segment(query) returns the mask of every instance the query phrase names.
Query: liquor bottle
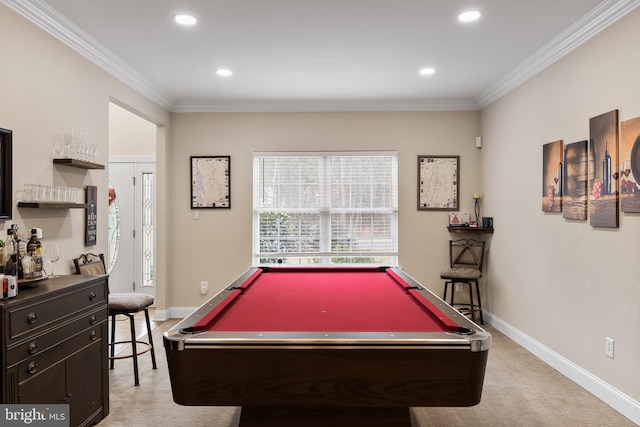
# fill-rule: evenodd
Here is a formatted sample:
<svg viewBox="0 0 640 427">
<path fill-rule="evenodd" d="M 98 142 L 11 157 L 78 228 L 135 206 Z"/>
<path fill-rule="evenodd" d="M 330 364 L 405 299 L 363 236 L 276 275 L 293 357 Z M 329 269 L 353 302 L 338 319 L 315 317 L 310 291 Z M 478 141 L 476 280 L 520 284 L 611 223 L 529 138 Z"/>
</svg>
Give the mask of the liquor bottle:
<svg viewBox="0 0 640 427">
<path fill-rule="evenodd" d="M 30 256 L 31 255 L 35 254 L 42 255 L 42 246 L 37 236 L 37 229 L 32 227 L 31 231 L 31 235 L 30 239 L 27 244 L 27 252 Z"/>
<path fill-rule="evenodd" d="M 19 227 L 15 224 L 11 224 L 11 231 L 12 239 L 14 247 L 14 253 L 11 257 L 15 270 L 14 274 L 17 278 L 17 280 L 23 280 L 24 278 L 22 262 L 22 258 L 26 253 L 26 243 L 20 240 L 18 231 Z M 7 232 L 9 233 L 9 229 Z"/>
<path fill-rule="evenodd" d="M 7 229 L 7 234 L 6 238 L 4 242 L 3 254 L 4 258 L 3 258 L 2 262 L 5 263 L 9 260 L 14 251 L 13 236 L 13 230 L 14 229 L 11 228 Z"/>
<path fill-rule="evenodd" d="M 16 270 L 15 275 L 16 276 L 18 280 L 23 280 L 24 278 L 22 259 L 19 253 L 18 251 L 18 253 L 15 260 L 15 266 Z"/>
<path fill-rule="evenodd" d="M 43 267 L 42 246 L 37 234 L 37 229 L 32 227 L 30 240 L 27 244 L 27 255 L 23 259 L 23 272 L 27 277 L 27 257 L 29 257 L 30 273 L 31 278 L 35 279 L 43 276 Z"/>
<path fill-rule="evenodd" d="M 611 193 L 611 171 L 612 173 L 611 164 L 611 158 L 608 152 L 608 140 L 605 140 L 605 152 L 603 160 L 603 178 L 602 182 L 603 186 L 602 191 L 602 195 L 607 195 Z"/>
<path fill-rule="evenodd" d="M 4 275 L 15 275 L 15 255 L 15 245 L 13 239 L 13 228 L 9 228 L 7 231 L 7 240 L 6 238 L 5 243 L 4 252 L 5 258 Z"/>
</svg>

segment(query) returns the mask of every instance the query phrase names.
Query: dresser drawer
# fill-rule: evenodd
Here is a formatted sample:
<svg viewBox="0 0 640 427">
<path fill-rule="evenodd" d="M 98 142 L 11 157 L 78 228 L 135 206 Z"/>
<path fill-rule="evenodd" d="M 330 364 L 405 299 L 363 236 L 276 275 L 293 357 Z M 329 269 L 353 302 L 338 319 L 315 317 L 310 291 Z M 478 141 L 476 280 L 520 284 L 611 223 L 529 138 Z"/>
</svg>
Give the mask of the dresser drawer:
<svg viewBox="0 0 640 427">
<path fill-rule="evenodd" d="M 22 361 L 17 367 L 18 381 L 20 383 L 43 371 L 64 359 L 92 344 L 106 337 L 103 337 L 103 330 L 106 332 L 105 322 L 97 324 L 93 327 L 88 328 L 49 348 L 45 351 L 40 352 Z M 107 344 L 105 339 L 105 346 Z"/>
<path fill-rule="evenodd" d="M 98 283 L 68 292 L 56 294 L 56 296 L 28 305 L 23 305 L 8 312 L 9 334 L 7 345 L 17 340 L 25 339 L 56 322 L 60 322 L 67 318 L 71 318 L 94 307 L 108 304 L 105 283 Z"/>
<path fill-rule="evenodd" d="M 24 341 L 12 348 L 8 349 L 6 354 L 7 366 L 11 366 L 37 354 L 41 353 L 83 330 L 89 327 L 96 326 L 108 320 L 108 311 L 107 306 L 103 308 L 86 313 L 70 323 L 45 333 L 32 336 L 30 340 Z"/>
</svg>

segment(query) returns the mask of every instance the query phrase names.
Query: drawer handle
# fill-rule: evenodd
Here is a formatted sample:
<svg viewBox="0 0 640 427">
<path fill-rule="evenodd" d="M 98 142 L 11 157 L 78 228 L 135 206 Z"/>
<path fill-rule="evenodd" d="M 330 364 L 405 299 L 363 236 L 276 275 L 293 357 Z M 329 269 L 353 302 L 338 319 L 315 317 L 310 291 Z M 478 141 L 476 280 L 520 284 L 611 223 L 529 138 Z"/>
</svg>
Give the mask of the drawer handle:
<svg viewBox="0 0 640 427">
<path fill-rule="evenodd" d="M 30 362 L 27 368 L 27 370 L 29 374 L 35 374 L 33 373 L 37 372 L 38 366 L 36 362 L 32 361 L 33 362 Z"/>
<path fill-rule="evenodd" d="M 97 339 L 97 334 L 95 330 L 92 330 L 90 334 L 90 339 L 93 341 Z"/>
<path fill-rule="evenodd" d="M 27 316 L 27 320 L 29 324 L 35 324 L 37 321 L 38 317 L 36 313 L 34 312 L 30 312 Z"/>
<path fill-rule="evenodd" d="M 31 342 L 29 345 L 28 350 L 29 354 L 35 354 L 37 351 L 38 353 L 39 348 L 36 342 Z"/>
<path fill-rule="evenodd" d="M 97 298 L 97 294 L 96 293 L 92 291 L 91 293 L 90 291 L 89 298 L 92 302 L 93 301 Z"/>
<path fill-rule="evenodd" d="M 97 319 L 95 315 L 93 315 L 90 317 L 90 321 L 91 325 L 93 325 L 97 323 Z"/>
</svg>

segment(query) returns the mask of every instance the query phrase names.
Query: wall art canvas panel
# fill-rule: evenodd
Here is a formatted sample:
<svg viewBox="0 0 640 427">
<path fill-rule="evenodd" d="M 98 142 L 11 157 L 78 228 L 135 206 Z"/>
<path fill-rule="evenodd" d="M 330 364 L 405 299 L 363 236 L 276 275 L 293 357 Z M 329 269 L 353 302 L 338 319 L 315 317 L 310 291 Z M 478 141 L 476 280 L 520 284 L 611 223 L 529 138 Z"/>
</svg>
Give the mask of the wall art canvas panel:
<svg viewBox="0 0 640 427">
<path fill-rule="evenodd" d="M 596 227 L 605 227 L 614 228 L 619 226 L 619 194 L 618 189 L 619 179 L 618 142 L 619 144 L 618 110 L 614 110 L 590 119 L 590 150 L 594 161 L 589 163 L 591 168 L 593 179 L 591 186 L 590 201 L 590 225 Z"/>
<path fill-rule="evenodd" d="M 640 212 L 640 188 L 638 185 L 640 178 L 640 117 L 621 122 L 620 166 L 620 200 L 622 212 L 636 213 Z"/>
<path fill-rule="evenodd" d="M 571 220 L 587 220 L 588 194 L 588 188 L 590 187 L 588 143 L 588 140 L 567 144 L 564 149 L 564 172 L 563 199 L 563 218 Z"/>
<path fill-rule="evenodd" d="M 562 160 L 563 154 L 563 141 L 560 140 L 543 145 L 543 160 L 542 183 L 542 208 L 543 212 L 562 212 L 562 203 L 563 195 L 562 188 L 563 164 Z"/>
</svg>

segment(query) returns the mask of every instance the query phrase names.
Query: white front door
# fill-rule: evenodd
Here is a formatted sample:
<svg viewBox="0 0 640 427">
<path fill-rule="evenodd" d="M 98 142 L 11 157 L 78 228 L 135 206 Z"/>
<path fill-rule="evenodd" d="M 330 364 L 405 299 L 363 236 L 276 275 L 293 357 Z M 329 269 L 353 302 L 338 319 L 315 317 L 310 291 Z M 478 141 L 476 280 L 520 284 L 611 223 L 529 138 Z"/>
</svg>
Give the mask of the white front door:
<svg viewBox="0 0 640 427">
<path fill-rule="evenodd" d="M 141 162 L 109 162 L 109 182 L 115 197 L 109 208 L 109 253 L 107 257 L 107 264 L 110 269 L 109 287 L 111 293 L 126 292 L 138 292 L 156 295 L 155 273 L 155 227 L 153 222 L 155 218 L 155 163 Z"/>
</svg>

